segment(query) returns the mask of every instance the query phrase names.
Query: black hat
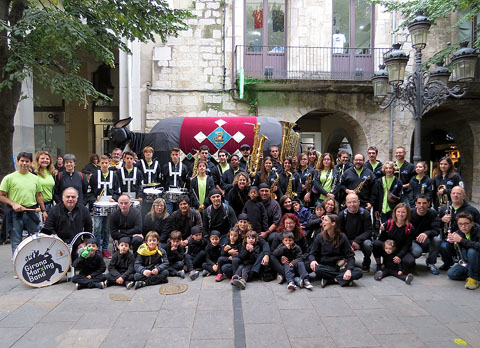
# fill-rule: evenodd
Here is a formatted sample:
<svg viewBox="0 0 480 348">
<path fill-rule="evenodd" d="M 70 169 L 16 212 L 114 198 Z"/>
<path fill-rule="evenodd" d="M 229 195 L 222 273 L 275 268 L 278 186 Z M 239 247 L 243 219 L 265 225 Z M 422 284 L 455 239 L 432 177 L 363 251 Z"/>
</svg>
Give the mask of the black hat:
<svg viewBox="0 0 480 348">
<path fill-rule="evenodd" d="M 249 218 L 247 214 L 243 213 L 242 213 L 238 216 L 238 220 L 244 220 L 249 221 Z"/>
<path fill-rule="evenodd" d="M 270 186 L 269 185 L 265 183 L 261 183 L 259 186 L 259 189 L 267 188 L 270 189 Z"/>
<path fill-rule="evenodd" d="M 130 237 L 122 237 L 118 240 L 118 244 L 125 243 L 130 244 Z"/>
<path fill-rule="evenodd" d="M 191 229 L 191 235 L 196 235 L 194 234 L 202 233 L 202 231 L 200 227 L 195 225 L 195 227 L 194 225 Z"/>
<path fill-rule="evenodd" d="M 94 238 L 89 238 L 86 243 L 86 245 L 90 244 L 94 244 L 97 245 L 97 240 Z"/>
<path fill-rule="evenodd" d="M 217 189 L 214 189 L 210 191 L 210 193 L 209 197 L 212 197 L 213 195 L 217 195 L 217 194 L 221 196 L 221 192 Z"/>
<path fill-rule="evenodd" d="M 243 148 L 250 149 L 250 146 L 247 144 L 243 144 L 240 146 L 240 150 L 245 149 Z"/>
<path fill-rule="evenodd" d="M 221 233 L 217 230 L 213 230 L 210 232 L 210 236 L 216 236 L 220 237 L 221 235 Z"/>
<path fill-rule="evenodd" d="M 256 186 L 252 185 L 251 187 L 250 185 L 249 191 L 253 190 L 257 191 L 260 189 Z"/>
</svg>

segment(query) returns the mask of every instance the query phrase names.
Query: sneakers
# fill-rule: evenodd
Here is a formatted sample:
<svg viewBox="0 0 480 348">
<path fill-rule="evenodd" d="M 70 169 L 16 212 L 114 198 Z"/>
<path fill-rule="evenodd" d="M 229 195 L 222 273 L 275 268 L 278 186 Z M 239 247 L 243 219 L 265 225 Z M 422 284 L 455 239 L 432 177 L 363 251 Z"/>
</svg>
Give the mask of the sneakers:
<svg viewBox="0 0 480 348">
<path fill-rule="evenodd" d="M 144 281 L 136 281 L 135 284 L 135 289 L 140 289 L 138 288 L 144 287 L 146 286 L 146 282 Z"/>
<path fill-rule="evenodd" d="M 178 276 L 183 279 L 185 278 L 185 271 L 183 270 L 179 270 L 181 271 L 177 271 L 177 276 Z"/>
<path fill-rule="evenodd" d="M 98 288 L 99 287 L 101 289 L 105 289 L 107 286 L 107 281 L 102 281 L 104 282 L 99 282 Z"/>
<path fill-rule="evenodd" d="M 434 275 L 439 275 L 439 271 L 435 265 L 431 264 L 428 264 L 427 262 L 427 266 L 430 272 Z"/>
<path fill-rule="evenodd" d="M 233 279 L 233 283 L 232 284 L 242 290 L 244 290 L 246 287 L 246 281 L 243 279 L 239 277 L 240 278 Z"/>
<path fill-rule="evenodd" d="M 380 270 L 378 271 L 374 274 L 374 279 L 378 281 L 381 281 L 383 277 L 383 272 Z"/>
<path fill-rule="evenodd" d="M 468 277 L 465 284 L 465 288 L 470 290 L 474 290 L 480 286 L 480 282 L 478 280 Z"/>
<path fill-rule="evenodd" d="M 102 253 L 103 257 L 109 259 L 113 258 L 112 257 L 112 256 L 109 252 L 108 250 L 103 250 Z"/>
<path fill-rule="evenodd" d="M 320 284 L 321 288 L 325 288 L 325 287 L 327 284 L 327 279 L 323 278 L 320 280 Z"/>
<path fill-rule="evenodd" d="M 413 274 L 408 274 L 406 277 L 405 281 L 407 285 L 410 285 L 414 277 Z"/>
<path fill-rule="evenodd" d="M 218 273 L 215 280 L 217 281 L 215 282 L 220 282 L 225 279 L 226 279 L 225 275 L 220 273 Z"/>
<path fill-rule="evenodd" d="M 303 280 L 299 278 L 301 277 L 295 277 L 294 279 L 294 283 L 297 287 L 302 288 L 303 288 Z"/>
<path fill-rule="evenodd" d="M 278 284 L 283 284 L 285 280 L 284 276 L 283 276 L 280 274 L 278 274 L 276 279 Z"/>
<path fill-rule="evenodd" d="M 131 281 L 126 284 L 126 289 L 129 290 L 133 287 L 134 287 L 135 283 L 134 281 Z"/>
<path fill-rule="evenodd" d="M 234 281 L 239 279 L 241 278 L 237 275 L 233 275 L 230 281 L 231 285 L 234 285 Z"/>
<path fill-rule="evenodd" d="M 292 291 L 296 290 L 297 286 L 293 283 L 295 282 L 289 282 L 287 286 L 287 289 L 291 291 Z"/>
<path fill-rule="evenodd" d="M 309 279 L 306 278 L 302 280 L 303 284 L 303 287 L 309 290 L 312 290 L 313 289 L 313 285 L 310 283 Z"/>
<path fill-rule="evenodd" d="M 378 264 L 376 264 L 376 268 L 375 272 L 381 271 L 381 264 L 376 263 Z"/>
<path fill-rule="evenodd" d="M 192 270 L 189 274 L 190 279 L 193 281 L 199 277 L 200 273 L 198 271 L 194 270 Z"/>
<path fill-rule="evenodd" d="M 204 277 L 208 277 L 210 274 L 207 270 L 203 270 L 202 272 L 202 276 Z"/>
<path fill-rule="evenodd" d="M 79 283 L 75 283 L 76 290 L 79 290 L 83 288 Z"/>
</svg>

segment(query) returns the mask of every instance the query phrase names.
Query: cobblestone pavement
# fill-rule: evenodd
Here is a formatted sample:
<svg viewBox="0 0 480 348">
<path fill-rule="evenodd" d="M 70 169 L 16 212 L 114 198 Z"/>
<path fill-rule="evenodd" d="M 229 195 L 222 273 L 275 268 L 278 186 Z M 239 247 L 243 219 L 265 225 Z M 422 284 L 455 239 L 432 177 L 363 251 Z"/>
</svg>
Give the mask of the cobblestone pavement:
<svg viewBox="0 0 480 348">
<path fill-rule="evenodd" d="M 303 289 L 290 293 L 285 286 L 274 282 L 266 283 L 258 281 L 249 283 L 244 291 L 233 289 L 227 280 L 216 284 L 214 277 L 200 278 L 194 281 L 170 278 L 170 282 L 186 282 L 189 290 L 179 295 L 159 295 L 159 285 L 131 291 L 118 287 L 76 291 L 72 283 L 63 282 L 43 289 L 30 288 L 14 278 L 10 258 L 10 245 L 0 246 L 0 347 L 141 347 L 277 347 L 431 347 L 435 348 L 464 346 L 480 347 L 480 289 L 474 291 L 464 290 L 464 283 L 448 280 L 444 272 L 438 277 L 427 272 L 423 258 L 418 261 L 414 280 L 411 286 L 391 277 L 378 282 L 373 279 L 373 273 L 368 273 L 351 287 L 346 288 L 330 285 L 323 289 L 315 282 L 313 292 Z M 112 301 L 112 294 L 126 295 L 125 301 Z"/>
</svg>

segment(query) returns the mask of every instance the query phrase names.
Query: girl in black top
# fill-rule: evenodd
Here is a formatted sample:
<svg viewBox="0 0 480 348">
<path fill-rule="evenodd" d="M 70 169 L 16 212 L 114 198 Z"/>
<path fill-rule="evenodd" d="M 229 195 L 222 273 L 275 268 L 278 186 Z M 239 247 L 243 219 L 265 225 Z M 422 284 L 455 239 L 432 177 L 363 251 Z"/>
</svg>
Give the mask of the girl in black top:
<svg viewBox="0 0 480 348">
<path fill-rule="evenodd" d="M 434 202 L 436 207 L 439 208 L 440 201 L 442 196 L 446 194 L 447 201 L 450 202 L 451 200 L 450 196 L 452 188 L 456 186 L 464 187 L 463 179 L 461 177 L 455 170 L 453 163 L 450 157 L 445 156 L 440 159 L 438 167 L 439 171 L 434 178 L 434 191 L 436 194 L 434 198 L 435 200 Z"/>
<path fill-rule="evenodd" d="M 421 194 L 426 196 L 429 202 L 432 202 L 433 198 L 433 180 L 427 175 L 428 169 L 427 163 L 425 161 L 421 161 L 416 164 L 416 171 L 417 175 L 413 177 L 410 181 L 408 189 L 408 196 L 410 208 L 413 209 L 415 208 L 415 201 L 417 196 Z"/>
</svg>

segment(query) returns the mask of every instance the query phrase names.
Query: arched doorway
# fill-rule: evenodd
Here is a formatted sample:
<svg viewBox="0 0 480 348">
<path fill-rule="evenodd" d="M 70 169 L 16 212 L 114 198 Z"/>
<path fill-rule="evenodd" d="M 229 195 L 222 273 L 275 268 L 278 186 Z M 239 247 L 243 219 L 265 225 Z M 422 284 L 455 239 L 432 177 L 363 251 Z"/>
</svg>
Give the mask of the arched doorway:
<svg viewBox="0 0 480 348">
<path fill-rule="evenodd" d="M 302 134 L 302 141 L 305 139 L 311 141 L 313 138 L 317 150 L 324 152 L 331 152 L 335 157 L 339 149 L 346 149 L 350 153 L 365 152 L 367 148 L 367 139 L 362 127 L 352 116 L 340 111 L 325 109 L 317 109 L 307 113 L 297 120 L 298 131 Z"/>
</svg>

